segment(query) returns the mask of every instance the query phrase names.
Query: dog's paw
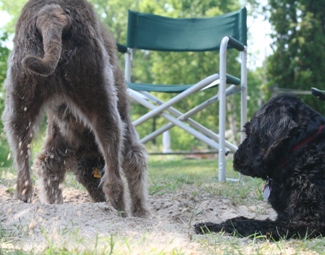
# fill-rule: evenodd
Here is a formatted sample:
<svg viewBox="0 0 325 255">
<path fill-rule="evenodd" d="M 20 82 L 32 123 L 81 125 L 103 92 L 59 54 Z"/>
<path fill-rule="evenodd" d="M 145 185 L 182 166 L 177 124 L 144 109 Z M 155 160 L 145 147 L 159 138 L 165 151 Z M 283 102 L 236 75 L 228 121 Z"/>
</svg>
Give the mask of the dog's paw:
<svg viewBox="0 0 325 255">
<path fill-rule="evenodd" d="M 196 234 L 207 234 L 213 232 L 219 232 L 223 230 L 223 226 L 222 225 L 210 222 L 205 222 L 201 223 L 198 223 L 194 225 L 194 230 Z"/>
<path fill-rule="evenodd" d="M 18 182 L 16 187 L 16 191 L 15 198 L 20 200 L 26 203 L 30 203 L 32 202 L 33 190 L 32 186 L 31 181 L 25 180 L 27 181 L 22 182 Z"/>
<path fill-rule="evenodd" d="M 111 204 L 121 215 L 123 217 L 127 216 L 127 212 L 125 203 L 124 190 L 123 184 L 122 180 L 117 180 L 113 181 L 105 180 L 105 181 L 102 188 L 106 198 L 106 201 L 111 203 Z"/>
<path fill-rule="evenodd" d="M 136 209 L 132 210 L 132 216 L 135 217 L 146 218 L 150 216 L 150 214 L 149 210 L 145 209 L 147 208 L 143 208 L 137 207 L 139 208 L 134 208 Z"/>
<path fill-rule="evenodd" d="M 123 218 L 124 218 L 128 217 L 128 213 L 125 211 L 118 211 L 118 216 L 122 217 Z"/>
</svg>

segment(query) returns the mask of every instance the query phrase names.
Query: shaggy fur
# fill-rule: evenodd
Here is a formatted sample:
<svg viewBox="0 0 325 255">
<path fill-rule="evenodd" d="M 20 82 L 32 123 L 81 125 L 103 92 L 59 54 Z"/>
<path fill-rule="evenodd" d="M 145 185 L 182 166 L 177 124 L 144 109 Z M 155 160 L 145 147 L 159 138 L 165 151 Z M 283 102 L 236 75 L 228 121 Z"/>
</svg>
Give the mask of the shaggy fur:
<svg viewBox="0 0 325 255">
<path fill-rule="evenodd" d="M 240 236 L 249 236 L 255 233 L 265 235 L 275 240 L 282 238 L 294 238 L 315 237 L 325 234 L 325 121 L 323 116 L 310 108 L 294 95 L 279 95 L 272 99 L 259 110 L 255 114 L 251 120 L 245 124 L 245 132 L 247 137 L 239 147 L 234 156 L 234 169 L 245 175 L 261 178 L 268 181 L 271 192 L 268 201 L 277 213 L 277 221 L 268 220 L 262 221 L 240 217 L 229 220 L 220 224 L 208 223 L 201 223 L 194 225 L 197 233 L 211 231 L 215 232 L 222 231 Z"/>
<path fill-rule="evenodd" d="M 41 119 L 42 113 L 46 111 L 48 120 L 46 140 L 33 166 L 39 176 L 42 203 L 63 203 L 60 186 L 68 169 L 76 174 L 77 180 L 85 186 L 93 200 L 97 202 L 107 200 L 124 215 L 127 211 L 122 173 L 123 168 L 130 192 L 132 216 L 145 216 L 148 212 L 146 206 L 146 188 L 147 154 L 144 147 L 139 143 L 137 134 L 129 116 L 128 100 L 123 76 L 118 65 L 116 45 L 95 14 L 93 7 L 85 0 L 29 0 L 23 9 L 17 24 L 13 50 L 8 61 L 9 65 L 5 86 L 7 94 L 5 111 L 2 116 L 6 132 L 18 172 L 16 192 L 17 199 L 30 203 L 32 196 L 32 185 L 29 162 L 30 158 L 30 145 Z M 102 179 L 94 177 L 93 172 L 96 168 L 103 171 Z"/>
</svg>

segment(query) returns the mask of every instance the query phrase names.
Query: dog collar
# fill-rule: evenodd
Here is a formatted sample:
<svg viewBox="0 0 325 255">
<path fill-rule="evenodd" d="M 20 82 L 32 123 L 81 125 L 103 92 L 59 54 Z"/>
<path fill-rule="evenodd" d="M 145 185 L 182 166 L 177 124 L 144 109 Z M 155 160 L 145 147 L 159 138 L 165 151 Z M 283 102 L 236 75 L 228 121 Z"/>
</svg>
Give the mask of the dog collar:
<svg viewBox="0 0 325 255">
<path fill-rule="evenodd" d="M 309 136 L 300 142 L 292 148 L 290 152 L 288 157 L 282 161 L 281 161 L 279 165 L 281 168 L 285 167 L 285 166 L 288 162 L 291 157 L 292 153 L 294 152 L 303 146 L 309 143 L 310 142 L 322 132 L 324 125 L 320 125 L 316 133 L 313 134 Z"/>
</svg>

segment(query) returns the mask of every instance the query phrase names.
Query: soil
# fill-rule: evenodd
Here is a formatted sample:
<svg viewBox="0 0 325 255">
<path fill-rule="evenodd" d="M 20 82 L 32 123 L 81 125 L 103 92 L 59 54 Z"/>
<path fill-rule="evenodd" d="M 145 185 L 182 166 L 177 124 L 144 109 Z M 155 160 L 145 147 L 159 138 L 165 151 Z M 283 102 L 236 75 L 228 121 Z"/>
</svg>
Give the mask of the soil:
<svg viewBox="0 0 325 255">
<path fill-rule="evenodd" d="M 50 248 L 63 247 L 80 251 L 84 251 L 96 249 L 109 252 L 112 248 L 117 254 L 159 254 L 159 252 L 166 252 L 163 254 L 179 254 L 174 251 L 181 251 L 181 254 L 203 254 L 201 240 L 193 231 L 193 224 L 206 221 L 221 222 L 227 219 L 239 216 L 261 219 L 269 218 L 274 219 L 276 215 L 274 211 L 269 207 L 265 201 L 258 201 L 252 205 L 233 205 L 231 201 L 223 197 L 212 196 L 208 193 L 202 192 L 195 194 L 185 189 L 178 193 L 149 196 L 148 203 L 151 215 L 146 218 L 137 218 L 133 217 L 121 218 L 115 209 L 106 203 L 92 203 L 87 193 L 79 189 L 65 188 L 63 192 L 64 196 L 64 203 L 55 205 L 41 204 L 38 198 L 38 191 L 36 186 L 33 202 L 29 204 L 14 199 L 9 188 L 0 183 L 0 237 L 6 242 L 0 243 L 0 254 L 2 249 L 22 249 L 26 251 L 40 252 Z"/>
</svg>

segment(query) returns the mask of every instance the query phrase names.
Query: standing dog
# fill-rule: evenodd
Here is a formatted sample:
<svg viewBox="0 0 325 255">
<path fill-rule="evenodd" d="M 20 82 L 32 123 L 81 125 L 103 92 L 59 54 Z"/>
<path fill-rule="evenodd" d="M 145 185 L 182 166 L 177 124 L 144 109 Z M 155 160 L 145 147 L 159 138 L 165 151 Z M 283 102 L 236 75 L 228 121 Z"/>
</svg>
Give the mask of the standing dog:
<svg viewBox="0 0 325 255">
<path fill-rule="evenodd" d="M 91 4 L 84 0 L 29 0 L 23 9 L 17 24 L 13 50 L 9 59 L 9 67 L 5 83 L 6 93 L 5 109 L 2 117 L 4 122 L 5 129 L 18 172 L 16 191 L 17 198 L 28 203 L 32 198 L 32 183 L 29 164 L 30 156 L 30 146 L 44 110 L 47 114 L 47 133 L 44 145 L 34 164 L 40 179 L 41 201 L 49 203 L 63 203 L 62 192 L 59 186 L 63 182 L 66 170 L 71 170 L 76 174 L 77 180 L 85 186 L 94 201 L 110 201 L 112 205 L 125 216 L 127 211 L 122 173 L 123 169 L 130 190 L 131 204 L 131 213 L 135 216 L 145 216 L 148 212 L 146 206 L 146 185 L 147 155 L 144 147 L 139 143 L 137 135 L 129 116 L 127 95 L 123 77 L 118 65 L 116 44 L 99 20 Z M 103 167 L 103 175 L 101 179 L 95 177 L 93 172 Z"/>
<path fill-rule="evenodd" d="M 294 95 L 287 94 L 275 97 L 256 112 L 251 121 L 245 124 L 245 132 L 247 137 L 239 147 L 234 156 L 234 169 L 245 175 L 264 179 L 267 183 L 264 189 L 264 195 L 278 215 L 276 221 L 267 220 L 261 221 L 240 217 L 228 220 L 220 224 L 210 223 L 201 223 L 194 225 L 197 233 L 225 231 L 240 236 L 249 236 L 255 233 L 265 235 L 275 240 L 282 238 L 293 238 L 316 237 L 325 234 L 325 117 L 310 108 Z"/>
</svg>

